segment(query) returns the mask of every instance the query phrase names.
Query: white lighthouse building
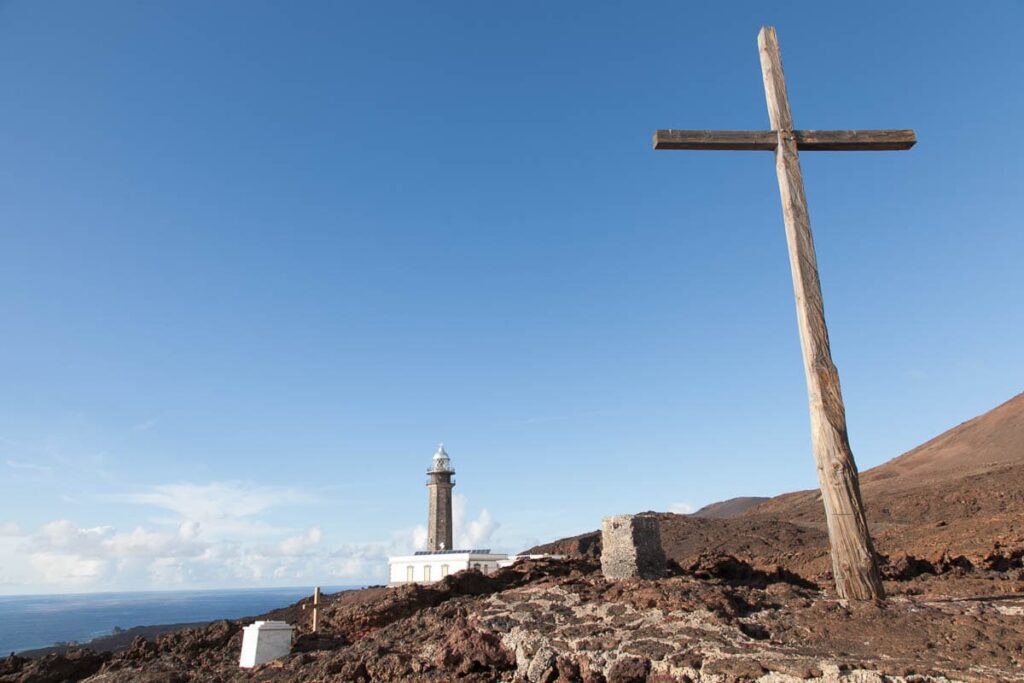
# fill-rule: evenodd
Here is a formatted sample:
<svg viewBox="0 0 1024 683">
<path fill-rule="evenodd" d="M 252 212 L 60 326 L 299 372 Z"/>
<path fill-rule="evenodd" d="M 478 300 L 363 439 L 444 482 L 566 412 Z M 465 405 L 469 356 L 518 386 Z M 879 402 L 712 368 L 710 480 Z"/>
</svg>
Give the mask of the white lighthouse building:
<svg viewBox="0 0 1024 683">
<path fill-rule="evenodd" d="M 389 585 L 412 583 L 433 583 L 459 571 L 470 569 L 476 569 L 484 573 L 491 573 L 510 563 L 508 554 L 493 553 L 488 549 L 453 549 L 452 490 L 456 482 L 452 478 L 455 473 L 449 457 L 442 444 L 432 458 L 431 467 L 427 470 L 428 506 L 428 536 L 427 549 L 411 555 L 389 557 Z"/>
</svg>

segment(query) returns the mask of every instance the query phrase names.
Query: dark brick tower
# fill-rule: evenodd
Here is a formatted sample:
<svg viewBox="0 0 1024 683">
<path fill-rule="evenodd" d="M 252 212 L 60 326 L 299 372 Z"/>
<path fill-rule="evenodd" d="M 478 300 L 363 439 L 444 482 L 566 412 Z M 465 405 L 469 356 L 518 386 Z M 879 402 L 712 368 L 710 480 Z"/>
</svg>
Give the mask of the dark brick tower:
<svg viewBox="0 0 1024 683">
<path fill-rule="evenodd" d="M 428 513 L 428 530 L 427 551 L 453 550 L 452 489 L 455 484 L 452 477 L 455 473 L 442 443 L 434 455 L 431 468 L 427 471 L 428 477 L 427 483 L 429 500 Z"/>
</svg>

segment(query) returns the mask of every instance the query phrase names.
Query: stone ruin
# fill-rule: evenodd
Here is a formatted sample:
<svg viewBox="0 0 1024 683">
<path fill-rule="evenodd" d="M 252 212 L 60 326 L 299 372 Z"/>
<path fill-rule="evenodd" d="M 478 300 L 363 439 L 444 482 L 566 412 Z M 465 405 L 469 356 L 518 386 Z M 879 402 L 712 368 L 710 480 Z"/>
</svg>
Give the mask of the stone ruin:
<svg viewBox="0 0 1024 683">
<path fill-rule="evenodd" d="M 602 521 L 602 543 L 601 564 L 602 572 L 605 578 L 616 580 L 630 578 L 657 579 L 666 576 L 667 560 L 662 546 L 659 520 L 655 515 L 640 515 L 620 515 L 605 517 Z"/>
</svg>

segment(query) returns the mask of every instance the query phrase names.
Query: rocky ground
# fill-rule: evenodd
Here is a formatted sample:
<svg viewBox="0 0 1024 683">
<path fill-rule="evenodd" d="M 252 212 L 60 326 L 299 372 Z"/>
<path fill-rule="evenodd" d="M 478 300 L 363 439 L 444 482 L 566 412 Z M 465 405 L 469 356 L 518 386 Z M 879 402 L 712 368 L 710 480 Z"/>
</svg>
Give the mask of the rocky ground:
<svg viewBox="0 0 1024 683">
<path fill-rule="evenodd" d="M 656 581 L 606 582 L 595 563 L 586 559 L 525 561 L 491 576 L 466 571 L 429 587 L 372 588 L 327 596 L 320 634 L 308 633 L 309 612 L 300 604 L 266 615 L 300 625 L 293 655 L 246 672 L 237 668 L 242 624 L 228 621 L 135 642 L 129 650 L 117 654 L 79 651 L 32 660 L 11 657 L 0 663 L 0 682 L 56 681 L 180 683 L 187 681 L 502 681 L 610 683 L 688 681 L 1024 681 L 1024 570 L 1018 564 L 1000 571 L 952 568 L 939 575 L 921 574 L 912 579 L 885 582 L 891 596 L 884 604 L 843 604 L 813 584 L 785 569 L 767 573 L 729 556 L 704 556 L 688 567 L 673 566 L 672 576 Z M 972 593 L 971 597 L 948 598 L 948 593 Z"/>
</svg>

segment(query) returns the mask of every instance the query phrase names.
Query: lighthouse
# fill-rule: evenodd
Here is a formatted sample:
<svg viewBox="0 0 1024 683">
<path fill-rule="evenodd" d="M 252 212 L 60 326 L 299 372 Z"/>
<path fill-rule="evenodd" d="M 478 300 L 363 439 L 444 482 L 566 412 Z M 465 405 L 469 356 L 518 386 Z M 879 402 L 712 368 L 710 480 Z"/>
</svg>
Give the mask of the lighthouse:
<svg viewBox="0 0 1024 683">
<path fill-rule="evenodd" d="M 453 531 L 452 490 L 455 484 L 452 478 L 454 474 L 449 457 L 441 443 L 433 457 L 430 469 L 427 470 L 428 506 L 428 529 L 427 552 L 449 551 L 453 550 Z"/>
<path fill-rule="evenodd" d="M 428 505 L 428 521 L 426 549 L 415 552 L 411 555 L 389 556 L 388 561 L 388 584 L 395 585 L 415 583 L 430 584 L 444 579 L 451 574 L 467 570 L 476 570 L 488 575 L 515 560 L 504 553 L 493 553 L 488 549 L 469 548 L 460 550 L 453 547 L 453 509 L 452 490 L 455 484 L 452 478 L 455 473 L 442 443 L 438 448 L 427 471 Z"/>
</svg>

